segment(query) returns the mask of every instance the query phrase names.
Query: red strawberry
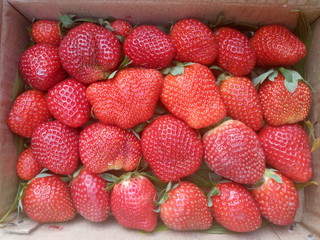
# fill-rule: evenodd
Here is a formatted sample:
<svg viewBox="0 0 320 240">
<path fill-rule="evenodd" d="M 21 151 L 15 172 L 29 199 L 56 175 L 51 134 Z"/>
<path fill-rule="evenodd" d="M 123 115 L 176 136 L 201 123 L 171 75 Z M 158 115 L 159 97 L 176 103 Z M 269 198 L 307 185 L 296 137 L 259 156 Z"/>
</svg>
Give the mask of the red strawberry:
<svg viewBox="0 0 320 240">
<path fill-rule="evenodd" d="M 22 179 L 28 181 L 35 177 L 36 175 L 40 173 L 43 168 L 39 161 L 35 158 L 32 152 L 31 148 L 27 148 L 29 149 L 24 150 L 19 156 L 16 166 L 17 175 Z"/>
<path fill-rule="evenodd" d="M 212 64 L 216 58 L 218 54 L 218 45 L 215 39 L 212 31 L 202 22 L 192 18 L 188 18 L 179 21 L 174 24 L 170 32 L 169 36 L 173 42 L 175 46 L 176 50 L 176 54 L 174 59 L 183 62 L 195 62 L 206 65 Z"/>
<path fill-rule="evenodd" d="M 54 46 L 50 44 L 37 44 L 32 46 L 25 51 L 20 58 L 19 63 L 19 70 L 22 77 L 26 84 L 43 91 L 46 91 L 57 83 L 65 79 L 66 77 L 66 73 L 62 67 L 58 53 L 58 47 Z"/>
<path fill-rule="evenodd" d="M 193 174 L 199 167 L 201 163 L 203 154 L 203 147 L 200 139 L 198 133 L 184 122 L 171 115 L 165 115 L 157 118 L 145 128 L 142 134 L 141 142 L 143 155 L 148 164 L 158 178 L 164 182 L 177 181 L 186 176 Z"/>
<path fill-rule="evenodd" d="M 167 75 L 164 79 L 164 83 L 161 95 L 161 101 L 171 113 L 183 120 L 191 127 L 196 129 L 203 128 L 216 123 L 226 116 L 226 109 L 221 98 L 218 87 L 216 83 L 215 78 L 211 71 L 206 66 L 196 63 L 184 67 L 184 73 L 180 75 L 175 76 L 171 74 Z"/>
<path fill-rule="evenodd" d="M 267 163 L 278 170 L 283 174 L 295 181 L 306 182 L 310 179 L 312 175 L 311 156 L 308 138 L 307 135 L 301 126 L 297 124 L 289 124 L 291 125 L 274 126 L 266 125 L 259 133 L 259 137 L 265 153 Z"/>
<path fill-rule="evenodd" d="M 175 53 L 175 49 L 173 44 L 170 38 L 160 30 L 154 26 L 148 25 L 142 25 L 132 30 L 125 40 L 123 46 L 124 54 L 129 57 L 132 61 L 132 66 L 148 68 L 163 68 L 167 67 L 170 63 Z"/>
<path fill-rule="evenodd" d="M 43 43 L 51 44 L 57 46 L 59 46 L 60 43 L 62 38 L 60 32 L 59 28 L 59 24 L 57 21 L 45 20 L 37 20 L 32 24 L 30 34 L 32 39 L 36 44 Z"/>
<path fill-rule="evenodd" d="M 59 53 L 63 67 L 64 67 L 71 77 L 83 83 L 90 83 L 104 79 L 117 67 L 120 60 L 121 50 L 120 42 L 114 33 L 107 29 L 92 23 L 84 23 L 71 29 L 61 42 L 59 49 Z"/>
<path fill-rule="evenodd" d="M 288 178 L 278 172 L 267 170 L 264 176 L 262 185 L 256 188 L 251 191 L 255 199 L 258 203 L 261 214 L 267 219 L 273 223 L 279 225 L 287 225 L 292 223 L 293 221 L 299 206 L 299 202 L 298 193 L 294 183 Z"/>
<path fill-rule="evenodd" d="M 129 22 L 126 20 L 118 19 L 111 22 L 110 25 L 113 29 L 115 34 L 123 37 L 127 37 L 131 31 L 133 27 L 130 22 Z"/>
<path fill-rule="evenodd" d="M 251 72 L 255 64 L 256 60 L 254 49 L 252 45 L 248 39 L 244 34 L 240 32 L 235 29 L 227 27 L 223 27 L 214 32 L 217 43 L 218 41 L 218 46 L 219 52 L 217 60 L 218 64 L 224 69 L 228 71 L 232 74 L 236 76 L 241 76 L 246 75 Z"/>
<path fill-rule="evenodd" d="M 181 181 L 178 186 L 174 188 L 167 192 L 168 198 L 165 202 L 160 205 L 160 215 L 161 219 L 165 225 L 172 229 L 180 231 L 205 230 L 210 228 L 212 224 L 212 215 L 208 203 L 207 199 L 205 195 L 198 186 L 190 182 Z"/>
<path fill-rule="evenodd" d="M 73 79 L 67 79 L 55 85 L 55 86 L 48 91 L 47 99 L 48 103 L 48 107 L 53 116 L 58 120 L 64 124 L 68 126 L 77 128 L 81 126 L 85 123 L 90 119 L 90 112 L 91 108 L 89 102 L 86 97 L 86 85 L 77 81 Z"/>
<path fill-rule="evenodd" d="M 161 74 L 158 70 L 152 69 L 127 68 L 119 71 L 116 75 L 114 79 L 95 83 L 90 85 L 87 90 L 87 98 L 93 106 L 95 116 L 102 122 L 109 124 L 118 126 L 125 129 L 134 127 L 138 124 L 146 121 L 152 117 L 155 108 L 160 95 L 163 83 L 163 79 Z"/>
<path fill-rule="evenodd" d="M 310 89 L 306 83 L 298 79 L 294 79 L 290 83 L 280 72 L 277 77 L 272 80 L 265 80 L 260 86 L 258 92 L 261 102 L 265 119 L 270 124 L 275 126 L 279 125 L 296 123 L 305 119 L 309 112 L 311 105 L 311 93 Z M 295 85 L 292 89 L 291 84 Z"/>
<path fill-rule="evenodd" d="M 255 50 L 256 54 L 257 61 L 257 65 L 265 67 L 286 66 L 290 66 L 294 65 L 304 58 L 306 54 L 306 47 L 303 42 L 285 27 L 280 25 L 267 25 L 260 28 L 256 31 L 254 35 L 251 39 L 251 42 Z"/>
<path fill-rule="evenodd" d="M 78 131 L 63 124 L 56 120 L 57 121 L 52 121 L 43 123 L 38 126 L 33 133 L 31 141 L 31 145 L 32 151 L 36 159 L 46 168 L 57 174 L 73 174 L 77 168 L 79 164 L 79 135 Z"/>
<path fill-rule="evenodd" d="M 78 175 L 72 180 L 70 187 L 72 199 L 74 203 L 75 207 L 80 214 L 86 219 L 93 222 L 101 222 L 107 219 L 110 213 L 110 191 L 106 191 L 105 189 L 107 186 L 107 181 L 101 177 L 97 175 L 92 173 L 86 169 L 82 169 Z"/>
<path fill-rule="evenodd" d="M 204 146 L 204 158 L 209 167 L 218 174 L 233 181 L 244 184 L 251 184 L 257 182 L 263 174 L 265 169 L 265 156 L 261 145 L 257 135 L 254 131 L 243 123 L 237 120 L 229 120 L 224 122 L 217 127 L 208 131 L 202 138 Z"/>
<path fill-rule="evenodd" d="M 252 82 L 248 78 L 244 77 L 228 77 L 224 80 L 223 80 L 220 86 L 220 90 L 221 96 L 226 107 L 228 115 L 234 119 L 240 121 L 244 123 L 255 131 L 257 131 L 261 128 L 263 119 L 263 115 L 262 108 L 258 94 Z"/>
<path fill-rule="evenodd" d="M 47 176 L 33 179 L 27 186 L 24 194 L 22 197 L 22 205 L 24 210 L 28 217 L 38 222 L 42 223 L 57 222 L 61 222 L 68 221 L 72 219 L 76 216 L 76 212 L 71 197 L 70 190 L 67 183 L 63 182 L 58 176 Z"/>
<path fill-rule="evenodd" d="M 149 232 L 154 230 L 156 226 L 157 222 L 157 215 L 154 211 L 156 207 L 155 206 L 154 201 L 156 198 L 156 189 L 147 177 L 141 176 L 137 176 L 127 177 L 115 185 L 112 191 L 111 198 L 111 209 L 114 216 L 119 223 L 124 227 L 134 229 L 144 230 Z"/>
<path fill-rule="evenodd" d="M 133 171 L 137 166 L 140 160 L 142 153 L 139 139 L 131 132 L 117 127 L 98 122 L 88 126 L 81 132 L 80 137 L 79 149 L 81 161 L 87 168 L 89 170 L 95 173 L 101 173 L 110 170 L 117 170 L 122 169 L 125 171 Z"/>
<path fill-rule="evenodd" d="M 34 130 L 39 124 L 48 120 L 48 119 L 52 117 L 48 109 L 46 98 L 45 94 L 43 92 L 36 90 L 28 90 L 17 97 L 10 111 L 8 116 L 7 123 L 10 129 L 15 133 L 21 136 L 26 138 L 30 138 Z"/>
<path fill-rule="evenodd" d="M 215 186 L 219 190 L 219 194 L 211 197 L 212 203 L 212 211 L 214 219 L 224 227 L 232 231 L 239 232 L 250 232 L 258 229 L 262 223 L 261 216 L 259 210 L 258 205 L 249 191 L 241 185 L 233 182 L 222 182 L 224 183 L 219 183 Z"/>
</svg>

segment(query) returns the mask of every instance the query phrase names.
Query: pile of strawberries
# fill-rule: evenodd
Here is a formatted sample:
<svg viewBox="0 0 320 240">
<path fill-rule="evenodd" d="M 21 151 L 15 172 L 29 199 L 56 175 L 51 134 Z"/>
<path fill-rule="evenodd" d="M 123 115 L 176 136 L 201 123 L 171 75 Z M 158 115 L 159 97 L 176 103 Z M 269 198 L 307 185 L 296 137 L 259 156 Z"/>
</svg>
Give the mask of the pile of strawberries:
<svg viewBox="0 0 320 240">
<path fill-rule="evenodd" d="M 28 216 L 38 222 L 61 222 L 73 219 L 77 213 L 90 221 L 99 222 L 106 220 L 111 213 L 123 227 L 153 232 L 159 219 L 169 228 L 182 231 L 210 229 L 214 220 L 231 231 L 242 232 L 254 231 L 260 227 L 263 217 L 275 224 L 284 225 L 292 223 L 299 205 L 295 182 L 307 183 L 312 176 L 311 157 L 308 137 L 300 123 L 308 116 L 311 103 L 311 88 L 292 67 L 306 56 L 306 46 L 283 25 L 265 25 L 248 35 L 232 27 L 223 26 L 212 28 L 200 21 L 191 18 L 177 21 L 167 33 L 152 25 L 141 25 L 134 27 L 126 20 L 114 20 L 109 23 L 100 19 L 93 22 L 74 21 L 62 37 L 57 21 L 39 20 L 32 24 L 30 33 L 34 44 L 25 51 L 19 60 L 19 72 L 27 87 L 15 100 L 8 117 L 8 125 L 13 132 L 27 139 L 26 148 L 18 158 L 17 173 L 20 178 L 28 181 L 21 198 L 22 208 Z M 206 188 L 195 179 L 198 171 L 204 168 L 210 180 Z"/>
</svg>

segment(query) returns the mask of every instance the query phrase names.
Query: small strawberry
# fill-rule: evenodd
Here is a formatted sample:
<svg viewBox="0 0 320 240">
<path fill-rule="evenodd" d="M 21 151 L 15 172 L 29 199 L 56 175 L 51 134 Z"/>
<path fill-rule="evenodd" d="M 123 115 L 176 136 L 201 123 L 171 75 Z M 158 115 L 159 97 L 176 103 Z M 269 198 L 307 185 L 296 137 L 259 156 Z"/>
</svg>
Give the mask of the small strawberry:
<svg viewBox="0 0 320 240">
<path fill-rule="evenodd" d="M 59 24 L 57 21 L 45 20 L 41 19 L 43 20 L 38 20 L 32 23 L 31 28 L 30 34 L 33 41 L 37 44 L 44 43 L 51 44 L 57 46 L 59 46 L 60 43 L 62 38 L 60 32 L 59 28 Z"/>
<path fill-rule="evenodd" d="M 256 31 L 250 41 L 255 49 L 257 61 L 257 65 L 265 67 L 272 67 L 291 66 L 297 63 L 306 56 L 306 47 L 302 41 L 297 37 L 287 28 L 283 26 L 274 24 L 275 25 L 267 25 L 260 28 Z"/>
<path fill-rule="evenodd" d="M 212 224 L 212 215 L 208 203 L 207 199 L 205 195 L 199 187 L 192 183 L 186 181 L 182 181 L 175 188 L 175 186 L 165 194 L 167 194 L 166 200 L 160 206 L 160 215 L 161 219 L 165 225 L 172 229 L 180 231 L 205 230 L 210 228 Z"/>
<path fill-rule="evenodd" d="M 85 123 L 90 119 L 90 111 L 91 109 L 90 104 L 86 97 L 86 85 L 77 81 L 73 79 L 67 79 L 57 84 L 49 90 L 47 95 L 48 107 L 53 116 L 58 120 L 64 124 L 68 126 L 76 128 L 81 126 Z"/>
<path fill-rule="evenodd" d="M 167 35 L 157 28 L 153 26 L 149 25 L 142 25 L 132 30 L 125 40 L 123 46 L 124 54 L 129 57 L 133 61 L 131 65 L 136 67 L 153 68 L 164 68 L 168 66 L 173 58 L 175 53 L 174 45 L 171 40 Z"/>
<path fill-rule="evenodd" d="M 276 126 L 266 125 L 259 133 L 259 137 L 266 156 L 267 163 L 278 170 L 283 174 L 295 181 L 306 182 L 310 179 L 312 175 L 311 156 L 308 138 L 307 135 L 301 126 L 297 124 L 287 124 L 289 125 Z"/>
<path fill-rule="evenodd" d="M 105 79 L 118 65 L 120 61 L 121 49 L 120 43 L 116 35 L 106 28 L 97 25 L 92 23 L 84 23 L 71 29 L 63 39 L 59 47 L 59 53 L 62 65 L 70 75 L 73 78 L 83 83 L 89 84 L 96 81 Z"/>
<path fill-rule="evenodd" d="M 215 186 L 218 191 L 218 195 L 211 196 L 212 206 L 212 211 L 214 219 L 224 227 L 232 231 L 239 232 L 250 232 L 258 229 L 262 222 L 257 202 L 254 199 L 250 192 L 246 188 L 241 185 L 237 183 L 231 182 L 221 182 Z"/>
<path fill-rule="evenodd" d="M 203 154 L 203 147 L 201 141 L 197 132 L 181 120 L 171 115 L 165 115 L 157 118 L 143 130 L 141 141 L 143 155 L 146 161 L 157 177 L 164 182 L 177 181 L 186 176 L 193 174 L 199 167 L 201 163 Z"/>
<path fill-rule="evenodd" d="M 109 124 L 118 126 L 125 129 L 134 127 L 138 124 L 146 121 L 151 118 L 153 114 L 160 95 L 163 83 L 163 79 L 161 73 L 157 70 L 153 69 L 133 68 L 128 68 L 119 71 L 113 79 L 107 81 L 103 81 L 91 84 L 87 89 L 86 95 L 89 101 L 92 105 L 95 116 L 102 122 Z"/>
<path fill-rule="evenodd" d="M 170 112 L 187 123 L 191 127 L 197 129 L 206 127 L 216 123 L 225 117 L 226 113 L 226 109 L 221 98 L 215 78 L 211 71 L 206 66 L 196 63 L 184 67 L 184 72 L 180 75 L 174 75 L 170 74 L 165 77 L 162 92 L 160 97 L 162 102 Z"/>
<path fill-rule="evenodd" d="M 82 169 L 77 176 L 74 177 L 71 183 L 70 187 L 72 199 L 74 203 L 76 210 L 86 219 L 93 222 L 101 222 L 107 219 L 110 213 L 110 191 L 106 191 L 105 189 L 107 186 L 107 181 L 101 177 L 97 175 L 92 173 L 86 169 Z"/>
<path fill-rule="evenodd" d="M 259 97 L 254 85 L 251 80 L 245 77 L 226 77 L 222 82 L 220 86 L 220 90 L 221 96 L 225 105 L 227 109 L 227 114 L 234 119 L 240 121 L 244 123 L 255 131 L 257 131 L 261 128 L 263 119 L 263 115 L 262 108 Z"/>
<path fill-rule="evenodd" d="M 22 179 L 28 181 L 35 177 L 36 175 L 40 173 L 43 168 L 39 161 L 35 158 L 32 152 L 31 148 L 29 148 L 25 150 L 19 155 L 18 160 L 16 166 L 17 175 Z"/>
<path fill-rule="evenodd" d="M 66 77 L 66 73 L 63 68 L 61 64 L 58 52 L 58 47 L 50 44 L 37 44 L 32 46 L 25 51 L 20 58 L 19 63 L 19 70 L 22 77 L 26 84 L 43 91 L 46 91 L 57 83 L 65 79 Z"/>
<path fill-rule="evenodd" d="M 154 211 L 156 207 L 154 201 L 156 198 L 156 189 L 149 179 L 143 176 L 139 175 L 135 176 L 129 173 L 120 182 L 116 184 L 112 190 L 111 197 L 111 210 L 113 214 L 116 219 L 123 227 L 127 228 L 143 230 L 149 232 L 153 231 L 155 229 L 157 222 L 157 213 Z"/>
<path fill-rule="evenodd" d="M 115 34 L 120 36 L 123 37 L 127 37 L 133 28 L 133 27 L 130 22 L 126 21 L 128 20 L 116 19 L 110 23 L 110 25 L 113 29 Z"/>
<path fill-rule="evenodd" d="M 46 98 L 45 94 L 43 92 L 36 90 L 28 90 L 18 96 L 14 102 L 8 116 L 7 123 L 10 129 L 15 133 L 21 136 L 26 138 L 30 138 L 35 128 L 41 123 L 45 122 L 51 118 L 51 115 L 48 109 Z"/>
<path fill-rule="evenodd" d="M 251 184 L 257 182 L 263 174 L 265 169 L 265 156 L 257 134 L 250 128 L 243 123 L 237 120 L 227 120 L 218 126 L 206 132 L 202 139 L 204 147 L 204 158 L 211 170 L 224 177 L 236 182 L 243 184 Z"/>
<path fill-rule="evenodd" d="M 195 19 L 189 18 L 178 21 L 174 24 L 169 34 L 169 36 L 173 42 L 175 46 L 176 50 L 176 54 L 174 59 L 183 62 L 195 62 L 206 65 L 212 64 L 216 58 L 218 54 L 218 45 L 216 41 L 213 33 L 210 28 L 202 22 Z"/>
<path fill-rule="evenodd" d="M 34 130 L 31 141 L 31 148 L 35 158 L 42 164 L 42 166 L 50 170 L 55 173 L 64 175 L 73 174 L 77 168 L 79 164 L 79 135 L 78 131 L 63 124 L 56 120 L 47 122 L 41 124 Z"/>
<path fill-rule="evenodd" d="M 104 124 L 100 122 L 97 122 L 88 126 L 81 132 L 80 136 L 79 149 L 81 161 L 85 165 L 87 169 L 95 173 L 101 173 L 110 170 L 117 170 L 122 169 L 125 171 L 133 171 L 137 167 L 142 155 L 141 151 L 140 140 L 131 132 L 115 126 Z"/>
<path fill-rule="evenodd" d="M 60 177 L 52 175 L 52 176 L 41 177 L 33 179 L 27 186 L 21 200 L 24 212 L 26 213 L 28 217 L 40 223 L 61 222 L 68 221 L 72 219 L 76 216 L 76 211 L 73 203 L 71 197 L 70 190 L 67 183 L 63 182 Z"/>
<path fill-rule="evenodd" d="M 255 199 L 258 203 L 261 214 L 268 220 L 273 223 L 277 225 L 287 225 L 292 223 L 293 221 L 299 206 L 299 202 L 298 193 L 294 183 L 288 178 L 278 172 L 267 169 L 263 177 L 263 183 L 259 187 L 255 188 L 251 191 Z"/>
<path fill-rule="evenodd" d="M 242 76 L 246 75 L 252 71 L 255 64 L 256 60 L 254 49 L 252 45 L 246 36 L 242 33 L 235 29 L 227 27 L 222 27 L 214 32 L 215 38 L 218 43 L 218 49 L 219 51 L 217 61 L 219 66 L 220 66 L 225 70 L 236 76 Z"/>
</svg>

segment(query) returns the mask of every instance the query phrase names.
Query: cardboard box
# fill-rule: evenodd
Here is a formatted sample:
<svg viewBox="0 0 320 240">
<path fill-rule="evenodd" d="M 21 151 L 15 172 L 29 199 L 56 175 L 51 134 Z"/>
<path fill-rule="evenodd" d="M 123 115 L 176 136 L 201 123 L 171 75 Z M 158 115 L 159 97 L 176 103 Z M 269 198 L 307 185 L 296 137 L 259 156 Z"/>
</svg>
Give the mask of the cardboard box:
<svg viewBox="0 0 320 240">
<path fill-rule="evenodd" d="M 280 23 L 292 28 L 296 25 L 297 14 L 290 11 L 294 9 L 301 9 L 307 16 L 312 24 L 314 32 L 312 46 L 308 59 L 307 76 L 315 91 L 313 95 L 313 104 L 310 116 L 310 121 L 315 122 L 320 120 L 320 47 L 319 43 L 320 37 L 320 20 L 316 20 L 320 15 L 320 1 L 314 0 L 309 1 L 305 0 L 230 0 L 226 1 L 210 0 L 155 0 L 151 1 L 143 0 L 128 1 L 124 0 L 112 0 L 108 1 L 98 0 L 93 1 L 83 0 L 62 1 L 58 0 L 4 0 L 2 10 L 1 48 L 0 71 L 0 217 L 8 210 L 15 196 L 18 184 L 18 180 L 15 171 L 15 165 L 17 154 L 13 143 L 14 139 L 6 124 L 7 115 L 11 106 L 11 95 L 17 70 L 17 62 L 22 52 L 24 46 L 29 40 L 26 28 L 33 18 L 57 19 L 58 14 L 74 13 L 80 16 L 89 17 L 105 17 L 110 16 L 127 19 L 134 23 L 154 24 L 158 25 L 167 24 L 171 21 L 187 17 L 214 20 L 218 13 L 223 12 L 227 19 L 234 19 L 239 22 L 256 23 Z M 320 231 L 320 189 L 316 186 L 309 186 L 301 196 L 305 198 L 300 209 L 299 218 L 300 223 L 290 226 L 281 227 L 272 225 L 253 233 L 221 235 L 214 236 L 195 232 L 180 232 L 168 231 L 149 234 L 143 234 L 133 230 L 123 229 L 111 218 L 105 222 L 96 224 L 88 222 L 80 217 L 73 221 L 61 224 L 43 224 L 35 231 L 31 233 L 28 237 L 9 233 L 0 230 L 0 239 L 31 239 L 146 239 L 235 239 L 319 239 Z M 320 182 L 320 151 L 313 152 L 313 165 L 314 171 L 313 180 Z M 20 223 L 22 231 L 37 226 L 30 222 Z M 319 123 L 316 127 L 316 135 L 320 134 Z"/>
</svg>

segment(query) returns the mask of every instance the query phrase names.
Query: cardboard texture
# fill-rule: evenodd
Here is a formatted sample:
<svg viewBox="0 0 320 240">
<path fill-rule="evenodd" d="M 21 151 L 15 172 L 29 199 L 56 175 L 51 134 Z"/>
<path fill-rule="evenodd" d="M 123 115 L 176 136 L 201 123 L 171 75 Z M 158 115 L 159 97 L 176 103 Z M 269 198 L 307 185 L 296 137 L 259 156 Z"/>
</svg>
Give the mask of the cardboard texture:
<svg viewBox="0 0 320 240">
<path fill-rule="evenodd" d="M 291 9 L 301 9 L 307 16 L 312 24 L 314 32 L 312 46 L 308 59 L 307 76 L 314 89 L 312 109 L 310 115 L 310 121 L 315 122 L 320 121 L 320 56 L 320 47 L 318 43 L 320 38 L 320 20 L 316 20 L 320 15 L 320 1 L 314 0 L 230 0 L 226 1 L 210 0 L 195 1 L 189 0 L 158 0 L 146 1 L 138 0 L 134 1 L 116 0 L 107 1 L 99 0 L 92 1 L 84 0 L 71 1 L 53 0 L 3 0 L 1 25 L 0 90 L 0 217 L 9 209 L 17 190 L 18 180 L 15 171 L 15 164 L 17 157 L 17 153 L 13 143 L 14 137 L 7 127 L 6 120 L 12 102 L 11 95 L 17 70 L 17 63 L 25 45 L 29 40 L 26 28 L 33 18 L 57 19 L 59 14 L 73 13 L 85 17 L 106 17 L 110 16 L 127 19 L 133 23 L 153 24 L 157 25 L 168 24 L 172 21 L 187 17 L 214 20 L 218 13 L 223 12 L 227 19 L 234 19 L 239 22 L 256 23 L 280 23 L 293 29 L 296 23 L 297 13 L 291 13 Z M 272 225 L 253 233 L 220 235 L 214 236 L 206 234 L 193 232 L 192 233 L 168 231 L 150 234 L 143 234 L 136 231 L 125 229 L 118 225 L 112 217 L 103 223 L 93 224 L 79 217 L 73 221 L 61 224 L 44 224 L 30 234 L 26 239 L 103 239 L 107 238 L 114 239 L 208 239 L 216 238 L 225 239 L 319 239 L 320 231 L 320 188 L 316 186 L 308 186 L 301 198 L 305 197 L 299 212 L 297 219 L 301 223 L 294 226 L 281 227 Z M 320 183 L 320 149 L 313 153 L 314 180 Z M 27 237 L 9 233 L 0 229 L 0 239 L 25 239 Z M 316 136 L 320 136 L 320 128 L 319 123 L 316 127 Z M 20 231 L 25 232 L 23 223 L 19 223 Z M 32 229 L 38 227 L 34 223 L 26 222 L 32 225 Z M 10 229 L 15 229 L 13 224 Z"/>
</svg>

